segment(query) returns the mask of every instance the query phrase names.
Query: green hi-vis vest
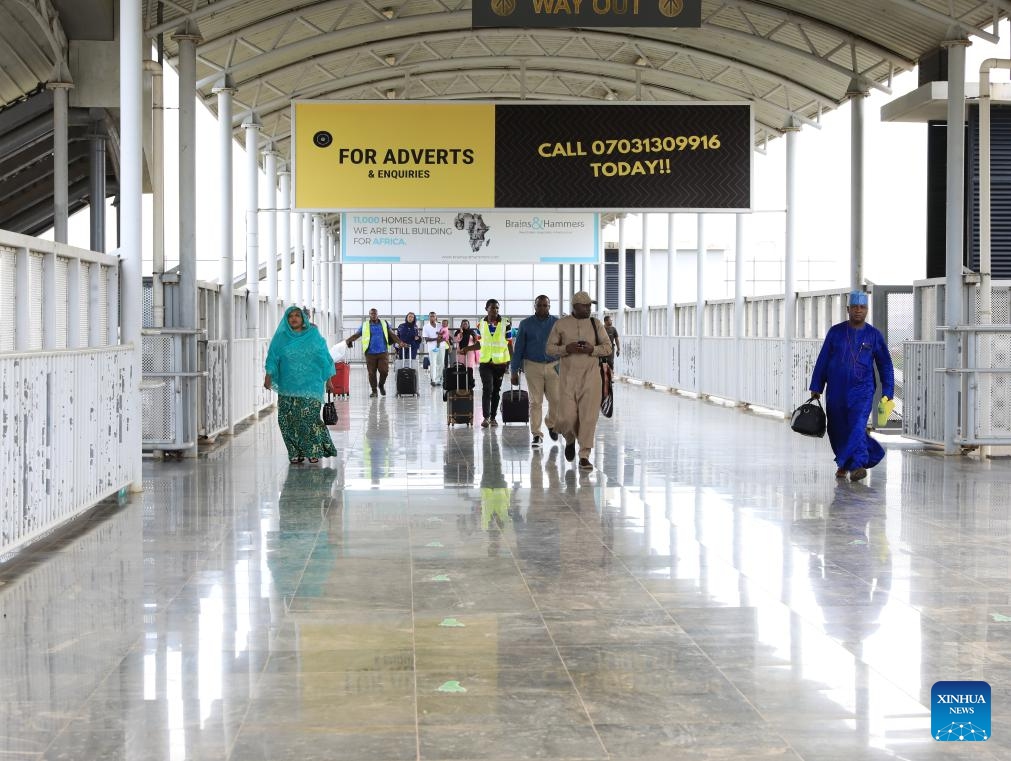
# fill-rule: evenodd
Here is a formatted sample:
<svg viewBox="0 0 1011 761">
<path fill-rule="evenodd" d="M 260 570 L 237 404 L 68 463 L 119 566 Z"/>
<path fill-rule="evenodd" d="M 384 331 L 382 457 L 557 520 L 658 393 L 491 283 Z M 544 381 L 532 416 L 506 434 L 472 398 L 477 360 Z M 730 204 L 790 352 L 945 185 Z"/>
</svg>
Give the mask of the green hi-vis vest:
<svg viewBox="0 0 1011 761">
<path fill-rule="evenodd" d="M 481 345 L 480 352 L 480 363 L 506 364 L 510 361 L 506 335 L 505 320 L 501 318 L 493 335 L 486 319 L 481 319 L 480 326 Z"/>
</svg>

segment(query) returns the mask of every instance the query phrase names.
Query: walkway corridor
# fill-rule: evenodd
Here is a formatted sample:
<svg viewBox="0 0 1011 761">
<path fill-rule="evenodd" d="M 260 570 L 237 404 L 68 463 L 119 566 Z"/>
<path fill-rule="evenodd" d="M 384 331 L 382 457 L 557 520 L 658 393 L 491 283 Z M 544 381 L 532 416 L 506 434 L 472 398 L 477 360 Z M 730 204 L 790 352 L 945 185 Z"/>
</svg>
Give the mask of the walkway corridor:
<svg viewBox="0 0 1011 761">
<path fill-rule="evenodd" d="M 1011 758 L 1011 554 L 1009 550 L 1011 466 L 890 446 L 886 460 L 862 483 L 838 482 L 827 441 L 799 438 L 779 419 L 620 383 L 614 420 L 600 422 L 593 473 L 579 473 L 564 461 L 560 446 L 531 452 L 527 427 L 446 428 L 442 395 L 421 377 L 421 398 L 367 398 L 363 370 L 356 369 L 333 436 L 340 455 L 321 466 L 289 466 L 274 416 L 267 415 L 189 461 L 145 463 L 145 492 L 94 514 L 83 533 L 0 566 L 0 759 L 315 761 L 606 759 L 617 761 L 952 759 L 991 761 Z M 934 681 L 985 680 L 993 686 L 993 739 L 967 748 L 938 743 L 930 735 L 930 689 Z"/>
</svg>

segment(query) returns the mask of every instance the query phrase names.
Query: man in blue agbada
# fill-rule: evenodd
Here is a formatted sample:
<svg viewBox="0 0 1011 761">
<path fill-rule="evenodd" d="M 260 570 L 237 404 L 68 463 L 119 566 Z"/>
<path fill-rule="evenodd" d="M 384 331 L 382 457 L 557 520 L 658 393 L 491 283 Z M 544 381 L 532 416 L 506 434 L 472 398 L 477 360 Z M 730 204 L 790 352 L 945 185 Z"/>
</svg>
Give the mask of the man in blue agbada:
<svg viewBox="0 0 1011 761">
<path fill-rule="evenodd" d="M 815 366 L 810 386 L 813 398 L 819 398 L 827 383 L 826 400 L 827 430 L 838 468 L 835 477 L 859 480 L 865 478 L 868 470 L 884 458 L 884 449 L 868 433 L 867 428 L 875 391 L 875 365 L 881 380 L 882 396 L 892 398 L 894 391 L 894 372 L 887 346 L 881 332 L 866 322 L 868 310 L 868 295 L 863 292 L 855 291 L 849 294 L 848 320 L 830 327 Z"/>
<path fill-rule="evenodd" d="M 307 457 L 310 463 L 317 463 L 321 457 L 331 457 L 338 454 L 328 431 L 319 416 L 325 385 L 334 372 L 334 365 L 325 340 L 314 325 L 310 324 L 308 313 L 296 306 L 291 306 L 286 311 L 270 344 L 265 364 L 264 388 L 276 391 L 278 395 L 278 422 L 291 464 L 302 463 Z"/>
</svg>

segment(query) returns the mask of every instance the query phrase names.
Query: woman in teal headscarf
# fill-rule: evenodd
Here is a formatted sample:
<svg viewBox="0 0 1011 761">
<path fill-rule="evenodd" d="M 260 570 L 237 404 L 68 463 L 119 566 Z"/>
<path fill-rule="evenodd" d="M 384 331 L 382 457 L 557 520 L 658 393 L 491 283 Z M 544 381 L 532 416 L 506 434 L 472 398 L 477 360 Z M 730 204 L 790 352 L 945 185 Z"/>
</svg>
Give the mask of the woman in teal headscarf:
<svg viewBox="0 0 1011 761">
<path fill-rule="evenodd" d="M 300 463 L 307 457 L 310 463 L 317 463 L 320 457 L 334 457 L 337 453 L 327 428 L 319 417 L 325 384 L 334 372 L 334 366 L 325 341 L 315 326 L 311 325 L 305 311 L 295 305 L 287 309 L 270 344 L 265 365 L 264 388 L 276 390 L 278 397 L 278 421 L 291 463 Z"/>
</svg>

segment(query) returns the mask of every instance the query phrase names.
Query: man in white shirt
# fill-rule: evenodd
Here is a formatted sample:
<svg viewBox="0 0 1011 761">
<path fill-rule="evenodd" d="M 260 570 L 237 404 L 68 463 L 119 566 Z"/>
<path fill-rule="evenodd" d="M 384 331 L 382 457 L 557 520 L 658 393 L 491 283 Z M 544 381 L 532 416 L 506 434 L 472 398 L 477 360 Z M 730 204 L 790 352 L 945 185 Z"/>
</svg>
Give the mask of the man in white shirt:
<svg viewBox="0 0 1011 761">
<path fill-rule="evenodd" d="M 434 365 L 441 363 L 442 357 L 436 352 L 432 352 L 438 348 L 440 325 L 437 319 L 436 312 L 430 311 L 428 317 L 428 321 L 423 325 L 422 336 L 426 351 L 428 353 L 429 367 L 433 385 L 441 381 L 441 364 L 438 368 Z"/>
</svg>

